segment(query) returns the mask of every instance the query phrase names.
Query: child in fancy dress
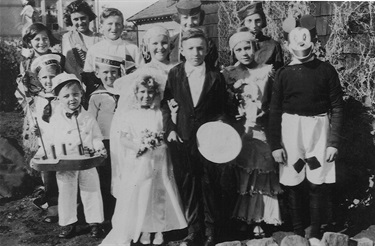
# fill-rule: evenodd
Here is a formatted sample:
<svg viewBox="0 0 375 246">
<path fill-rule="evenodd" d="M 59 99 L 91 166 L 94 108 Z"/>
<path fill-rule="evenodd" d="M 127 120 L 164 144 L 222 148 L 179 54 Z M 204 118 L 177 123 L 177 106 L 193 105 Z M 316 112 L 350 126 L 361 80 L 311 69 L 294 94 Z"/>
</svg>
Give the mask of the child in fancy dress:
<svg viewBox="0 0 375 246">
<path fill-rule="evenodd" d="M 96 54 L 102 54 L 112 56 L 118 56 L 123 58 L 124 63 L 121 76 L 130 73 L 144 63 L 144 61 L 138 48 L 136 45 L 122 39 L 121 35 L 124 28 L 124 17 L 120 10 L 113 8 L 108 8 L 103 10 L 100 16 L 100 23 L 103 34 L 103 40 L 93 45 L 88 49 L 83 70 L 82 79 L 86 79 L 85 75 L 89 81 L 82 81 L 86 84 L 86 93 L 90 94 L 100 85 L 100 81 L 89 75 L 95 72 L 95 64 Z"/>
<path fill-rule="evenodd" d="M 50 117 L 51 117 L 58 103 L 55 96 L 52 92 L 52 79 L 62 72 L 61 61 L 61 56 L 56 54 L 46 54 L 36 58 L 31 65 L 31 71 L 37 78 L 44 89 L 34 97 L 35 109 L 33 113 L 34 119 L 32 122 L 35 122 L 34 129 L 39 137 L 39 145 L 41 149 L 46 148 L 43 145 L 43 139 L 48 131 Z M 44 197 L 35 199 L 34 204 L 41 208 L 44 208 L 46 202 L 48 207 L 47 211 L 47 215 L 44 221 L 47 222 L 53 222 L 57 221 L 57 203 L 58 191 L 56 179 L 56 172 L 52 171 L 44 171 L 41 173 L 45 189 L 45 193 Z"/>
<path fill-rule="evenodd" d="M 144 74 L 139 73 L 134 79 L 126 94 L 121 94 L 121 97 L 128 98 L 132 109 L 118 112 L 127 115 L 118 118 L 123 119 L 116 128 L 120 129 L 122 150 L 125 157 L 122 162 L 120 185 L 122 189 L 117 195 L 116 207 L 112 220 L 112 229 L 100 245 L 130 245 L 132 241 L 137 242 L 141 234 L 140 243 L 145 244 L 150 244 L 150 233 L 155 233 L 152 244 L 157 245 L 163 244 L 163 236 L 162 232 L 181 229 L 187 226 L 179 201 L 171 167 L 169 155 L 163 139 L 163 127 L 162 114 L 159 107 L 164 81 L 157 81 L 147 70 Z"/>
<path fill-rule="evenodd" d="M 94 117 L 85 110 L 81 105 L 83 91 L 81 83 L 75 75 L 63 73 L 55 77 L 52 82 L 52 89 L 59 102 L 59 107 L 57 107 L 50 120 L 50 130 L 47 134 L 49 139 L 47 146 L 54 145 L 55 153 L 57 157 L 65 154 L 69 156 L 79 156 L 83 146 L 90 149 L 93 149 L 101 155 L 107 155 L 102 140 L 102 135 L 99 127 Z M 75 235 L 76 231 L 77 213 L 77 193 L 79 189 L 84 211 L 86 222 L 90 224 L 92 237 L 99 237 L 101 232 L 98 224 L 104 221 L 103 209 L 103 205 L 98 174 L 96 168 L 89 168 L 91 169 L 72 171 L 56 171 L 56 177 L 59 191 L 58 202 L 59 224 L 62 227 L 59 236 L 61 238 L 69 238 Z M 49 158 L 54 152 L 49 147 L 48 152 Z"/>
<path fill-rule="evenodd" d="M 275 161 L 279 163 L 280 173 L 280 182 L 285 188 L 289 204 L 289 209 L 294 233 L 301 236 L 306 236 L 309 240 L 310 245 L 322 245 L 319 239 L 321 236 L 320 231 L 322 215 L 326 202 L 327 184 L 335 183 L 335 159 L 338 149 L 343 116 L 343 94 L 338 74 L 333 66 L 328 63 L 318 60 L 312 52 L 316 38 L 315 18 L 309 15 L 304 15 L 300 20 L 288 19 L 284 21 L 283 27 L 287 37 L 287 46 L 293 57 L 290 63 L 278 70 L 273 88 L 270 111 L 270 144 Z M 309 234 L 305 235 L 304 216 L 307 210 L 310 214 L 309 229 Z M 303 201 L 308 197 L 308 202 Z M 307 207 L 303 206 L 307 203 Z"/>
<path fill-rule="evenodd" d="M 235 168 L 238 179 L 238 183 L 237 190 L 239 194 L 233 214 L 233 217 L 252 226 L 255 236 L 264 236 L 259 222 L 276 225 L 281 223 L 279 207 L 277 196 L 281 191 L 276 166 L 271 154 L 271 150 L 266 139 L 269 109 L 269 104 L 271 96 L 270 90 L 272 86 L 272 65 L 262 64 L 257 64 L 254 58 L 254 54 L 256 51 L 255 36 L 251 34 L 247 27 L 242 27 L 234 34 L 229 38 L 229 45 L 232 53 L 238 62 L 236 65 L 225 68 L 223 71 L 227 83 L 237 102 L 239 112 L 242 117 L 243 129 L 242 136 L 242 149 L 239 155 L 236 159 L 236 164 Z"/>
<path fill-rule="evenodd" d="M 89 102 L 88 112 L 92 114 L 98 123 L 103 136 L 103 142 L 108 152 L 110 154 L 110 130 L 114 114 L 116 109 L 119 96 L 113 86 L 114 81 L 119 78 L 121 73 L 120 68 L 122 57 L 108 56 L 101 54 L 96 54 L 95 75 L 101 80 L 102 84 L 93 92 L 91 94 Z M 111 159 L 109 154 L 106 160 L 105 159 L 106 164 L 103 166 L 97 167 L 99 175 L 101 188 L 104 204 L 104 208 L 105 220 L 110 220 L 113 214 L 115 203 L 115 199 L 111 193 Z"/>
<path fill-rule="evenodd" d="M 114 84 L 115 91 L 117 91 L 120 95 L 126 93 L 130 90 L 133 90 L 130 87 L 135 78 L 141 73 L 146 73 L 151 72 L 157 81 L 166 81 L 169 70 L 173 67 L 168 58 L 170 51 L 170 44 L 169 46 L 170 39 L 169 32 L 166 28 L 159 26 L 154 26 L 147 30 L 142 39 L 142 50 L 144 55 L 150 62 L 143 65 L 134 72 L 130 74 L 117 79 Z M 123 152 L 121 151 L 120 134 L 121 129 L 116 128 L 121 125 L 118 123 L 125 119 L 119 117 L 126 117 L 125 111 L 131 110 L 133 106 L 129 106 L 129 100 L 125 97 L 119 97 L 118 106 L 113 118 L 110 134 L 112 174 L 112 194 L 116 197 L 117 194 L 121 193 L 121 188 L 120 184 L 122 161 L 125 157 Z"/>
<path fill-rule="evenodd" d="M 205 246 L 215 245 L 215 230 L 223 215 L 219 212 L 221 207 L 219 199 L 223 193 L 223 187 L 218 181 L 224 170 L 216 164 L 204 159 L 199 153 L 197 146 L 196 134 L 200 126 L 208 122 L 221 119 L 225 116 L 231 115 L 225 81 L 223 76 L 204 61 L 208 51 L 208 39 L 201 29 L 191 28 L 181 34 L 182 52 L 186 61 L 172 68 L 169 72 L 162 104 L 164 127 L 171 152 L 174 173 L 188 223 L 188 235 L 183 242 L 188 245 L 199 245 L 200 234 L 205 230 Z M 178 104 L 178 111 L 174 113 L 171 109 Z M 200 221 L 204 217 L 204 227 Z M 172 119 L 176 113 L 176 122 Z"/>
<path fill-rule="evenodd" d="M 23 130 L 23 144 L 25 151 L 27 157 L 32 155 L 38 148 L 38 141 L 34 129 L 35 124 L 34 120 L 35 116 L 35 97 L 37 97 L 40 92 L 43 92 L 44 88 L 35 74 L 30 71 L 31 65 L 36 58 L 47 54 L 51 54 L 52 52 L 50 48 L 54 45 L 60 42 L 55 38 L 47 27 L 41 23 L 32 23 L 26 30 L 22 38 L 24 51 L 23 54 L 23 59 L 20 64 L 20 74 L 17 80 L 17 87 L 15 95 L 23 109 L 25 116 Z M 64 65 L 64 57 L 59 54 L 61 57 L 60 63 L 63 68 Z"/>
</svg>

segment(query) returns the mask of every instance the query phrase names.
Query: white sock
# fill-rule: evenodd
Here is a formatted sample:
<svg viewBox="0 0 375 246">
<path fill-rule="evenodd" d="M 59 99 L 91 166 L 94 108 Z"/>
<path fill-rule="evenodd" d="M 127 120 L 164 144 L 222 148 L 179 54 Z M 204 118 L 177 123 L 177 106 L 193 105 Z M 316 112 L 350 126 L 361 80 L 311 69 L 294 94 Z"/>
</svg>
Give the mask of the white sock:
<svg viewBox="0 0 375 246">
<path fill-rule="evenodd" d="M 164 240 L 163 241 L 163 236 L 162 232 L 157 232 L 155 235 L 153 242 L 154 245 L 160 245 L 162 244 Z"/>
<path fill-rule="evenodd" d="M 140 242 L 145 245 L 150 244 L 150 233 L 148 232 L 143 232 L 140 239 Z"/>
</svg>

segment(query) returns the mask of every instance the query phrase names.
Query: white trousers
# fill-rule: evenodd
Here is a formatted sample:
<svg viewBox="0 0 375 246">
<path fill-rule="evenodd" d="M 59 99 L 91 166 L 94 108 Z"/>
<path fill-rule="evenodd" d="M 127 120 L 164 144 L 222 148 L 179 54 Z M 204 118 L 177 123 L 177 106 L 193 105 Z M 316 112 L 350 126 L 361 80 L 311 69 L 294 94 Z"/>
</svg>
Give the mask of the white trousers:
<svg viewBox="0 0 375 246">
<path fill-rule="evenodd" d="M 335 183 L 335 162 L 326 163 L 326 156 L 327 140 L 330 126 L 329 125 L 329 120 L 327 115 L 311 116 L 301 116 L 284 113 L 282 116 L 282 140 L 287 156 L 287 165 L 280 165 L 280 181 L 283 185 L 292 186 L 300 184 L 306 177 L 312 184 Z M 299 173 L 294 166 L 297 162 L 303 167 Z M 309 165 L 308 160 L 312 159 L 315 159 L 315 165 Z M 317 164 L 316 159 L 319 163 Z"/>
<path fill-rule="evenodd" d="M 79 188 L 84 210 L 85 218 L 87 223 L 102 223 L 104 219 L 103 208 L 103 204 L 98 174 L 96 168 L 92 168 L 87 170 L 73 171 L 61 171 L 56 173 L 57 182 L 59 191 L 58 202 L 59 226 L 65 226 L 77 222 L 77 198 L 78 188 Z"/>
</svg>

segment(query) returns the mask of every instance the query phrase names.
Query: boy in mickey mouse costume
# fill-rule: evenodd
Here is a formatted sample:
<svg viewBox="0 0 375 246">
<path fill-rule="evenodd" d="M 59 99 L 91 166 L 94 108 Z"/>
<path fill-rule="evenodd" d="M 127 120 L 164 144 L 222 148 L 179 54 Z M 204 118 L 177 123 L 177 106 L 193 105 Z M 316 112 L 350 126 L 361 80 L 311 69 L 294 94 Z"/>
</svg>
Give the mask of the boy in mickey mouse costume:
<svg viewBox="0 0 375 246">
<path fill-rule="evenodd" d="M 328 63 L 318 60 L 312 53 L 316 33 L 315 20 L 311 15 L 306 15 L 297 20 L 289 18 L 284 21 L 283 28 L 287 35 L 287 46 L 293 56 L 292 61 L 277 72 L 273 88 L 270 111 L 270 143 L 274 160 L 280 164 L 280 183 L 285 186 L 294 233 L 298 235 L 305 236 L 305 228 L 303 224 L 303 215 L 310 213 L 310 233 L 306 236 L 309 240 L 311 245 L 319 245 L 321 218 L 327 188 L 326 184 L 335 183 L 335 158 L 337 154 L 343 115 L 343 95 L 338 75 L 333 66 Z M 309 208 L 303 208 L 303 200 L 307 195 L 309 199 Z"/>
</svg>

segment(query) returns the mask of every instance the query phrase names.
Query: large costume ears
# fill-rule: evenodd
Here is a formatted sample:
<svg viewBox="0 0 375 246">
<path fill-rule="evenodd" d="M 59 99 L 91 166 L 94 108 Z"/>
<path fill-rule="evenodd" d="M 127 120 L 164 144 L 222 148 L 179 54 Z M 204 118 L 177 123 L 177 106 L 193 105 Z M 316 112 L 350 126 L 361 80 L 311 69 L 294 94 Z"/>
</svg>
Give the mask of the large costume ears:
<svg viewBox="0 0 375 246">
<path fill-rule="evenodd" d="M 316 27 L 316 21 L 314 17 L 310 15 L 305 15 L 301 17 L 297 19 L 296 19 L 292 17 L 288 17 L 288 18 L 284 20 L 282 27 L 284 32 L 284 36 L 285 40 L 289 41 L 289 37 L 288 36 L 291 31 L 295 28 L 298 27 L 305 28 L 310 32 L 310 36 L 312 37 L 313 42 L 315 42 L 315 38 L 317 34 Z"/>
<path fill-rule="evenodd" d="M 315 40 L 316 42 L 316 33 L 315 18 L 310 15 L 304 15 L 299 19 L 295 19 L 291 17 L 287 18 L 283 23 L 284 38 L 288 41 L 288 48 L 294 57 L 301 60 L 309 58 L 311 56 Z"/>
</svg>

